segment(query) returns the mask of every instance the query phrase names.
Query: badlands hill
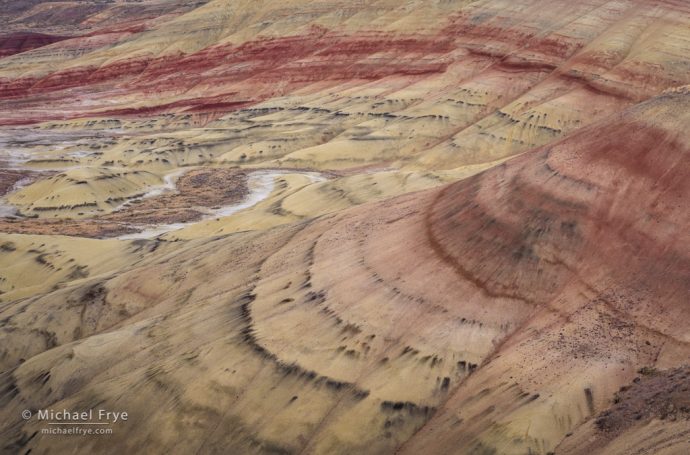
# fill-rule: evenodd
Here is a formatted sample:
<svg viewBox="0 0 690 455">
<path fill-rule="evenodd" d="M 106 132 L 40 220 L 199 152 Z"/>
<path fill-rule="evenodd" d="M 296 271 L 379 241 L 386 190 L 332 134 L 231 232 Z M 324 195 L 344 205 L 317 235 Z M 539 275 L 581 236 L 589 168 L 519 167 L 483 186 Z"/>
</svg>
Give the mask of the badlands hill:
<svg viewBox="0 0 690 455">
<path fill-rule="evenodd" d="M 402 1 L 181 1 L 170 0 L 58 2 L 30 0 L 0 3 L 4 30 L 0 40 L 0 411 L 1 453 L 117 453 L 684 454 L 690 452 L 690 103 L 690 6 L 683 0 L 573 1 L 556 0 Z M 126 410 L 130 420 L 113 424 L 113 435 L 83 437 L 41 434 L 46 422 L 22 418 L 22 410 Z"/>
</svg>

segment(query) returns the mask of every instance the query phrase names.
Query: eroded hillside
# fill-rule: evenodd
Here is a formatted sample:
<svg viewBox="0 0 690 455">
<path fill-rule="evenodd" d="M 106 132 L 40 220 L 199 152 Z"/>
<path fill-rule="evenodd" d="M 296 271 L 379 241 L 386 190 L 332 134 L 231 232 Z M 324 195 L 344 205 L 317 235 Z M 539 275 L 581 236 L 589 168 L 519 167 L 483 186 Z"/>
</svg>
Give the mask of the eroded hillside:
<svg viewBox="0 0 690 455">
<path fill-rule="evenodd" d="M 14 2 L 1 13 L 9 27 L 0 39 L 0 412 L 0 447 L 7 453 L 420 453 L 600 453 L 683 454 L 690 450 L 686 371 L 690 358 L 690 223 L 688 157 L 690 150 L 690 7 L 685 1 L 374 1 L 116 1 L 108 2 Z M 42 436 L 42 422 L 22 419 L 22 409 L 89 409 L 97 406 L 126 410 L 131 417 L 106 438 Z"/>
</svg>

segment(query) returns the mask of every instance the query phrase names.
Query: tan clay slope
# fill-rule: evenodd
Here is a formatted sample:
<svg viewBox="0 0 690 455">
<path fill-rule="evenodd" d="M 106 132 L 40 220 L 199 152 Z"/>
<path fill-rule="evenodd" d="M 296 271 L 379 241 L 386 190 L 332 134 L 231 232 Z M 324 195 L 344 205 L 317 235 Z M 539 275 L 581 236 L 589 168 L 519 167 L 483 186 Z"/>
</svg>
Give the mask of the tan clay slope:
<svg viewBox="0 0 690 455">
<path fill-rule="evenodd" d="M 109 186 L 101 177 L 112 171 L 67 171 L 81 174 L 77 179 L 61 178 L 39 181 L 10 198 L 26 215 L 61 219 L 105 214 L 122 201 L 146 191 L 153 181 L 182 166 L 203 165 L 336 169 L 358 174 L 374 166 L 405 170 L 333 182 L 324 201 L 339 208 L 376 199 L 370 195 L 393 195 L 458 179 L 530 149 L 551 142 L 583 126 L 690 80 L 686 70 L 690 46 L 690 9 L 681 2 L 548 1 L 412 2 L 403 6 L 389 0 L 346 6 L 341 1 L 241 2 L 214 0 L 184 12 L 168 1 L 125 6 L 115 3 L 87 23 L 99 23 L 107 17 L 127 22 L 138 16 L 149 27 L 102 41 L 102 35 L 80 36 L 0 60 L 0 114 L 11 124 L 27 124 L 53 119 L 33 127 L 3 128 L 3 150 L 31 155 L 35 167 L 90 166 L 137 168 Z M 323 214 L 320 202 L 312 212 L 297 196 L 290 201 L 303 216 Z M 14 27 L 25 21 L 29 29 L 40 16 L 15 14 Z M 142 180 L 132 174 L 138 171 L 155 173 Z M 41 228 L 8 232 L 51 232 Z M 345 193 L 335 205 L 329 203 L 338 193 Z M 359 180 L 371 188 L 361 192 Z M 59 11 L 73 5 L 60 2 Z M 160 14 L 150 25 L 147 17 Z M 407 185 L 408 176 L 419 184 Z"/>
<path fill-rule="evenodd" d="M 150 19 L 171 14 L 179 14 L 205 4 L 205 0 L 182 2 L 175 0 L 85 0 L 71 1 L 31 0 L 0 0 L 0 18 L 5 25 L 5 32 L 31 31 L 55 34 L 68 32 L 69 35 L 92 33 L 107 30 L 120 29 L 142 23 Z"/>
<path fill-rule="evenodd" d="M 143 195 L 149 190 L 163 184 L 162 180 L 156 175 L 145 171 L 101 168 L 92 168 L 84 167 L 63 172 L 41 180 L 12 194 L 9 199 L 17 208 L 25 213 L 41 217 L 48 217 L 60 215 L 77 217 L 99 212 L 109 211 L 121 204 L 128 199 Z"/>
<path fill-rule="evenodd" d="M 690 339 L 687 333 L 690 265 L 688 226 L 688 136 L 684 126 L 688 121 L 688 94 L 663 96 L 594 128 L 589 128 L 549 148 L 512 161 L 479 177 L 445 188 L 432 208 L 430 234 L 438 250 L 463 278 L 476 284 L 487 296 L 512 298 L 533 308 L 529 319 L 516 331 L 499 343 L 494 353 L 484 361 L 477 374 L 459 386 L 432 420 L 406 444 L 402 453 L 417 453 L 421 449 L 439 453 L 463 446 L 468 453 L 518 453 L 551 451 L 566 434 L 607 406 L 620 386 L 631 381 L 640 366 L 672 367 L 690 361 Z"/>
<path fill-rule="evenodd" d="M 13 0 L 0 0 L 0 23 L 4 24 L 0 35 L 0 72 L 6 69 L 16 73 L 45 72 L 68 63 L 90 53 L 109 48 L 131 39 L 138 34 L 153 29 L 184 13 L 202 6 L 207 0 L 188 1 L 168 0 L 81 0 L 77 1 Z"/>
<path fill-rule="evenodd" d="M 61 236 L 8 235 L 0 233 L 0 304 L 45 294 L 71 283 L 108 273 L 117 273 L 132 266 L 145 257 L 153 255 L 160 245 L 154 243 L 145 245 L 134 243 L 124 245 L 116 240 L 104 241 Z"/>
<path fill-rule="evenodd" d="M 464 181 L 274 229 L 186 243 L 177 250 L 110 279 L 102 277 L 25 301 L 5 304 L 0 313 L 4 326 L 0 335 L 2 384 L 0 440 L 8 453 L 82 450 L 112 453 L 135 450 L 216 453 L 549 453 L 570 433 L 607 406 L 621 385 L 629 383 L 641 366 L 672 367 L 688 361 L 690 342 L 687 331 L 690 269 L 688 186 L 688 92 L 659 97 L 544 149 L 534 151 Z M 132 417 L 108 438 L 60 439 L 35 434 L 38 424 L 20 419 L 21 409 L 96 407 L 126 409 Z"/>
<path fill-rule="evenodd" d="M 605 409 L 628 419 L 611 407 L 615 392 L 632 381 L 640 367 L 672 368 L 690 361 L 689 312 L 688 90 L 648 99 L 689 82 L 690 8 L 685 1 L 525 0 L 375 2 L 215 0 L 202 4 L 169 1 L 119 2 L 78 11 L 73 2 L 38 2 L 11 23 L 52 27 L 79 12 L 76 29 L 49 29 L 73 37 L 0 59 L 0 123 L 26 126 L 2 129 L 2 159 L 28 155 L 28 168 L 59 169 L 9 196 L 25 213 L 42 216 L 2 222 L 0 231 L 100 236 L 133 219 L 176 222 L 175 211 L 192 218 L 216 184 L 234 198 L 242 186 L 229 184 L 230 167 L 338 169 L 329 181 L 314 183 L 304 175 L 283 175 L 268 198 L 233 217 L 208 220 L 156 240 L 127 242 L 2 234 L 0 252 L 0 448 L 2 452 L 339 453 L 577 453 L 586 441 L 588 451 L 688 453 L 684 414 L 672 425 L 660 425 L 658 412 L 606 434 L 596 423 Z M 87 409 L 94 405 L 127 411 L 132 418 L 107 438 L 58 438 L 36 434 L 39 424 L 19 418 L 22 409 Z M 195 190 L 155 198 L 111 215 L 102 216 L 184 166 L 203 166 Z M 409 193 L 469 177 L 441 188 Z"/>
<path fill-rule="evenodd" d="M 68 54 L 59 65 L 40 62 L 30 69 L 34 51 L 2 61 L 2 102 L 6 124 L 23 124 L 60 118 L 148 116 L 165 112 L 213 119 L 282 95 L 297 93 L 302 96 L 359 91 L 359 103 L 341 106 L 338 112 L 345 116 L 363 113 L 368 118 L 355 138 L 352 130 L 325 147 L 297 151 L 288 159 L 298 166 L 319 154 L 319 162 L 342 167 L 342 153 L 364 161 L 406 160 L 424 150 L 422 167 L 448 168 L 506 157 L 550 141 L 579 126 L 657 94 L 664 89 L 690 82 L 685 69 L 690 12 L 684 3 L 642 1 L 613 3 L 602 0 L 574 3 L 563 0 L 541 1 L 413 2 L 404 7 L 387 0 L 349 8 L 341 2 L 232 2 L 217 0 L 126 39 L 84 52 L 78 59 Z M 61 55 L 65 41 L 41 50 Z M 370 157 L 362 156 L 362 140 L 366 140 Z M 382 99 L 367 104 L 371 91 Z M 344 120 L 326 114 L 328 122 Z M 369 104 L 385 103 L 374 109 Z"/>
</svg>

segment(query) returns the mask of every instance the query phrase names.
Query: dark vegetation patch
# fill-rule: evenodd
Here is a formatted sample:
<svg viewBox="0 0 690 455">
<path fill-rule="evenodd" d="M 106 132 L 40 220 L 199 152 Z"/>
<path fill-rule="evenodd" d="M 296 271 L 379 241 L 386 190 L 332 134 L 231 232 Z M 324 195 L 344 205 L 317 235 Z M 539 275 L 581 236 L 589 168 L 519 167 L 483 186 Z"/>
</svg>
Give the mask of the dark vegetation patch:
<svg viewBox="0 0 690 455">
<path fill-rule="evenodd" d="M 661 371 L 648 367 L 639 370 L 640 376 L 636 377 L 631 384 L 623 386 L 614 396 L 613 405 L 599 415 L 595 423 L 599 430 L 605 432 L 621 432 L 635 425 L 639 422 L 644 422 L 655 418 L 672 421 L 683 419 L 690 419 L 690 365 L 669 370 Z"/>
</svg>

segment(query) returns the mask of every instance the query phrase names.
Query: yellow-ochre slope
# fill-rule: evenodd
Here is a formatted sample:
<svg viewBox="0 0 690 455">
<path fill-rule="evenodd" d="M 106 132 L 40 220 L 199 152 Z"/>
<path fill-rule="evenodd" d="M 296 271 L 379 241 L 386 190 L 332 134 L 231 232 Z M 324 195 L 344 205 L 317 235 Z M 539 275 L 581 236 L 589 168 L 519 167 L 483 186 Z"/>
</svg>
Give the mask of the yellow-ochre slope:
<svg viewBox="0 0 690 455">
<path fill-rule="evenodd" d="M 9 4 L 0 15 L 7 28 L 0 37 L 0 453 L 475 454 L 684 454 L 690 452 L 690 74 L 690 5 L 681 0 L 571 1 L 560 0 L 342 1 L 181 1 L 172 0 L 56 2 L 29 0 Z M 96 437 L 48 435 L 35 415 L 41 409 L 80 411 L 99 408 L 127 412 L 129 419 L 112 424 L 113 434 Z"/>
</svg>

